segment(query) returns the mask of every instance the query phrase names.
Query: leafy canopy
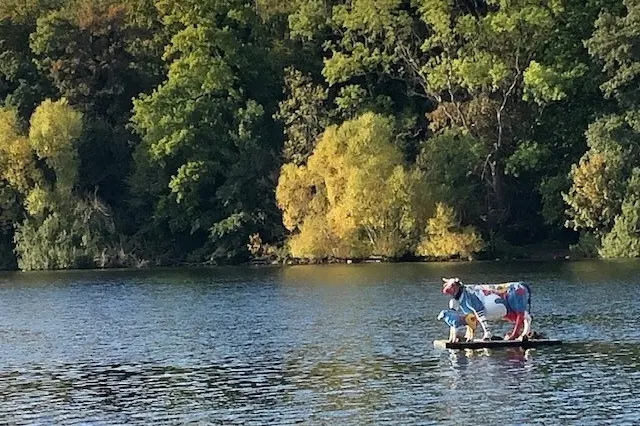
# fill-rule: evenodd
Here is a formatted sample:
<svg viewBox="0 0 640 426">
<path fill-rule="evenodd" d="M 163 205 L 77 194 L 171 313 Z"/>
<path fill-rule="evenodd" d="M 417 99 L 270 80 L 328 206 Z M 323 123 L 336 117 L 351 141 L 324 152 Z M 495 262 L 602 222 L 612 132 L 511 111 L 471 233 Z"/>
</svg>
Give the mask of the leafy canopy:
<svg viewBox="0 0 640 426">
<path fill-rule="evenodd" d="M 283 210 L 284 225 L 294 233 L 290 242 L 292 256 L 316 258 L 337 257 L 366 257 L 373 254 L 396 258 L 413 251 L 430 205 L 422 174 L 403 165 L 402 155 L 393 144 L 393 128 L 389 119 L 372 113 L 366 113 L 356 119 L 326 129 L 305 165 L 284 164 L 282 168 L 276 192 L 277 205 Z"/>
</svg>

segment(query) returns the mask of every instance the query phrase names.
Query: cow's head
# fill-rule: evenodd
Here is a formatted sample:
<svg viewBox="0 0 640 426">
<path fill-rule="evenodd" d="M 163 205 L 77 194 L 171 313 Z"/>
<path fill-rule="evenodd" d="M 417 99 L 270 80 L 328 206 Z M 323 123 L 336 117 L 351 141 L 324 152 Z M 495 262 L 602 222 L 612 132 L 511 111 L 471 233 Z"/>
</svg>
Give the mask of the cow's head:
<svg viewBox="0 0 640 426">
<path fill-rule="evenodd" d="M 454 297 L 458 294 L 460 289 L 463 285 L 459 278 L 455 277 L 456 278 L 442 278 L 443 282 L 442 293 L 449 296 Z"/>
</svg>

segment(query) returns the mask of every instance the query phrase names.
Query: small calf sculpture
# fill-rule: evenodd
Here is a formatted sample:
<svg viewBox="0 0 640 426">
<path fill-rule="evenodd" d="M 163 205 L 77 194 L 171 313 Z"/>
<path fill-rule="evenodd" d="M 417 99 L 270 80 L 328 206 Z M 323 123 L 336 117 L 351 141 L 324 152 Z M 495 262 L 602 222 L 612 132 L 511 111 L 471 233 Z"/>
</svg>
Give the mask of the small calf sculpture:
<svg viewBox="0 0 640 426">
<path fill-rule="evenodd" d="M 452 309 L 442 310 L 436 318 L 445 322 L 450 327 L 449 338 L 448 342 L 457 342 L 463 338 L 467 342 L 473 340 L 475 329 L 477 325 L 477 321 L 475 315 L 469 314 L 464 315 L 457 311 Z"/>
<path fill-rule="evenodd" d="M 514 323 L 513 330 L 504 336 L 505 340 L 523 339 L 530 334 L 532 318 L 530 314 L 531 298 L 530 288 L 522 282 L 512 282 L 494 285 L 464 285 L 459 278 L 443 278 L 443 284 L 442 293 L 452 297 L 450 307 L 458 307 L 463 314 L 473 314 L 483 329 L 483 339 L 487 340 L 492 338 L 492 334 L 486 320 L 500 318 Z"/>
</svg>

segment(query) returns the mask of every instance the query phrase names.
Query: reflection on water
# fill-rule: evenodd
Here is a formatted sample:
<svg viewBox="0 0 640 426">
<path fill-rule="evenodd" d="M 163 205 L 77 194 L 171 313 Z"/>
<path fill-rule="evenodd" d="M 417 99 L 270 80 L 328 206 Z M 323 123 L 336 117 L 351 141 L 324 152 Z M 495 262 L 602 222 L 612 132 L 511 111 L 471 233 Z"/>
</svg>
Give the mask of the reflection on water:
<svg viewBox="0 0 640 426">
<path fill-rule="evenodd" d="M 639 300 L 638 262 L 490 263 L 307 266 L 281 269 L 226 268 L 188 271 L 175 270 L 0 274 L 0 424 L 387 424 L 480 425 L 563 424 L 596 425 L 639 423 L 640 394 L 635 388 L 640 381 L 640 331 L 631 325 L 640 312 L 634 301 Z M 534 328 L 567 342 L 563 346 L 524 350 L 515 348 L 458 351 L 434 349 L 431 341 L 448 336 L 446 326 L 434 319 L 447 300 L 439 293 L 440 277 L 456 275 L 471 283 L 524 279 L 533 287 Z"/>
</svg>

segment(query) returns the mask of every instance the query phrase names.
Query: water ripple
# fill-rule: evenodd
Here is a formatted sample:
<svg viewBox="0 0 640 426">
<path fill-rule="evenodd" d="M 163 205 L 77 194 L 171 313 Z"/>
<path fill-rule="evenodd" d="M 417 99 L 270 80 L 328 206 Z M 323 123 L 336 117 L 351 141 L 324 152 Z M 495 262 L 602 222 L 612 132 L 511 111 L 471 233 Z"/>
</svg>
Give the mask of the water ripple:
<svg viewBox="0 0 640 426">
<path fill-rule="evenodd" d="M 628 275 L 602 274 L 600 281 L 592 280 L 570 312 L 566 310 L 567 296 L 556 289 L 576 287 L 583 278 L 583 264 L 570 275 L 565 269 L 525 270 L 521 265 L 514 269 L 530 275 L 535 296 L 534 325 L 549 335 L 567 341 L 563 346 L 527 350 L 513 349 L 462 351 L 435 350 L 431 340 L 447 336 L 446 327 L 434 318 L 447 301 L 438 292 L 438 281 L 444 267 L 427 273 L 420 265 L 387 265 L 376 267 L 183 271 L 144 274 L 127 272 L 28 275 L 0 279 L 0 424 L 110 425 L 187 424 L 261 425 L 318 424 L 522 425 L 526 424 L 637 425 L 640 396 L 635 387 L 640 380 L 640 333 L 636 328 L 619 326 L 640 313 L 633 300 L 638 300 L 640 286 Z M 498 280 L 503 268 L 486 275 L 462 264 L 465 274 L 482 281 Z"/>
</svg>

